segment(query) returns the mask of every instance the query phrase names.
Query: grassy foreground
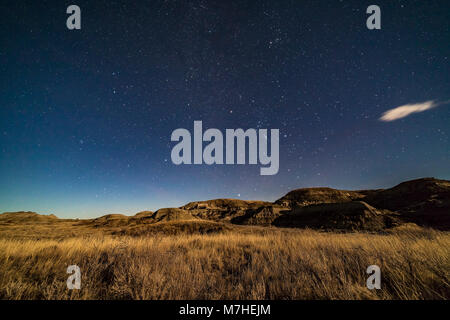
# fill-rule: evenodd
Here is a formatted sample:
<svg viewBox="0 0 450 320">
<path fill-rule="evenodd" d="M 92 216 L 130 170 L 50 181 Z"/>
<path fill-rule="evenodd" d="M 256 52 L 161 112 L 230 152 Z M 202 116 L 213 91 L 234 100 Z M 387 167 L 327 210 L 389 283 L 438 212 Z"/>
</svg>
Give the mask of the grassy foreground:
<svg viewBox="0 0 450 320">
<path fill-rule="evenodd" d="M 450 299 L 450 234 L 431 230 L 421 232 L 405 230 L 382 235 L 358 233 L 347 234 L 325 233 L 308 230 L 270 230 L 265 231 L 249 229 L 245 232 L 233 232 L 205 235 L 159 235 L 135 237 L 125 236 L 87 236 L 63 239 L 0 239 L 0 299 L 6 299 Z M 366 268 L 373 263 L 381 267 L 382 290 L 367 290 L 366 285 Z M 74 264 L 81 268 L 81 290 L 67 290 L 67 267 Z"/>
</svg>

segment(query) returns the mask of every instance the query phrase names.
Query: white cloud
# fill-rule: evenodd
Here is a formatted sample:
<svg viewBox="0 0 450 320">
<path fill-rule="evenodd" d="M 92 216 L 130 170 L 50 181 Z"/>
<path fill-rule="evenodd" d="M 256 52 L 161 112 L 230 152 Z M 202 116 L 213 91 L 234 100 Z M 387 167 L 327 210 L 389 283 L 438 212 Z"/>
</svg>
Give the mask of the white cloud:
<svg viewBox="0 0 450 320">
<path fill-rule="evenodd" d="M 383 113 L 379 120 L 388 122 L 400 119 L 409 116 L 410 114 L 422 112 L 433 108 L 439 105 L 432 100 L 420 103 L 403 105 L 389 110 Z"/>
</svg>

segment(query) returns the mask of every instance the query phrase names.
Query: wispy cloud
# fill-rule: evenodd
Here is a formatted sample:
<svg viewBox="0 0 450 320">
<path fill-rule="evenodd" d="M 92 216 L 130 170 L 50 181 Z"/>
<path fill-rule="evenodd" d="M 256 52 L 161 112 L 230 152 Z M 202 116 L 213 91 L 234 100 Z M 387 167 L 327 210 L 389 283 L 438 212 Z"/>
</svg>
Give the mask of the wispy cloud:
<svg viewBox="0 0 450 320">
<path fill-rule="evenodd" d="M 388 122 L 393 121 L 409 116 L 410 114 L 422 112 L 436 107 L 441 104 L 432 100 L 428 101 L 414 104 L 408 104 L 404 105 L 388 110 L 382 114 L 379 120 Z"/>
</svg>

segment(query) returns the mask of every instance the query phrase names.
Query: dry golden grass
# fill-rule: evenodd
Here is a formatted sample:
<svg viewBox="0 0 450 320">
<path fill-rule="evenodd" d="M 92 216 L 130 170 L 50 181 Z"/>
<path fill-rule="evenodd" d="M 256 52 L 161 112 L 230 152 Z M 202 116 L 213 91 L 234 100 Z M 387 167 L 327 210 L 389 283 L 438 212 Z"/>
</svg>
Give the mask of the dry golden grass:
<svg viewBox="0 0 450 320">
<path fill-rule="evenodd" d="M 5 299 L 450 299 L 450 234 L 429 230 L 402 229 L 388 234 L 371 234 L 359 233 L 345 234 L 327 233 L 305 230 L 242 227 L 227 232 L 208 235 L 152 235 L 133 237 L 82 233 L 83 236 L 65 238 L 43 239 L 1 237 L 0 242 L 0 298 Z M 367 290 L 366 285 L 366 268 L 373 264 L 380 266 L 382 274 L 382 290 Z M 74 264 L 81 268 L 82 278 L 82 290 L 70 290 L 66 289 L 67 267 Z"/>
</svg>

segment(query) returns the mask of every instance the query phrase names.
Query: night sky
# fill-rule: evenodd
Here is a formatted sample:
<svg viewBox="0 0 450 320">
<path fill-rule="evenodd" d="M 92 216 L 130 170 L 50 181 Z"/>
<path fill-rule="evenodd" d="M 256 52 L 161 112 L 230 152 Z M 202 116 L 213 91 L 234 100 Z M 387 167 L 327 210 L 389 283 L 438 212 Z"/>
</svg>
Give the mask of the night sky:
<svg viewBox="0 0 450 320">
<path fill-rule="evenodd" d="M 259 0 L 255 1 L 16 1 L 1 0 L 0 33 L 0 212 L 26 210 L 66 217 L 94 217 L 109 213 L 133 214 L 139 211 L 184 205 L 189 201 L 223 198 L 275 200 L 293 188 L 319 186 L 349 189 L 389 187 L 405 180 L 428 176 L 450 180 L 450 105 L 446 104 L 390 122 L 379 121 L 383 112 L 402 105 L 433 100 L 447 102 L 450 98 L 449 41 L 450 1 L 340 1 L 336 0 L 288 1 Z M 194 120 L 201 120 L 205 128 L 280 129 L 280 169 L 276 176 L 260 176 L 260 165 L 173 165 L 170 152 L 176 143 L 170 141 L 171 132 L 179 127 L 193 131 Z M 71 3 L 81 7 L 82 30 L 68 30 L 66 9 Z M 381 30 L 368 30 L 366 8 L 373 3 L 381 7 Z"/>
</svg>

